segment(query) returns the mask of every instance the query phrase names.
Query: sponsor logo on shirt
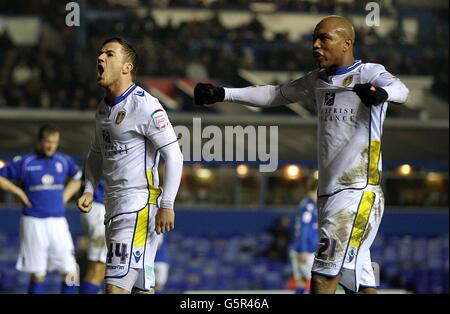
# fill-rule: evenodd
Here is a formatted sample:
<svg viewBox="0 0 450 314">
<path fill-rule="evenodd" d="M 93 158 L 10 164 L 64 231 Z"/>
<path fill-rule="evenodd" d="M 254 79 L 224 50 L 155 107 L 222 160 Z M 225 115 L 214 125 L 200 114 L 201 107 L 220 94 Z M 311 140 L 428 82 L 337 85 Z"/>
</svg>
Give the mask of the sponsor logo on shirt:
<svg viewBox="0 0 450 314">
<path fill-rule="evenodd" d="M 321 114 L 320 119 L 325 122 L 332 121 L 352 122 L 356 122 L 356 110 L 352 108 L 337 108 L 333 107 L 333 108 L 326 107 L 321 109 Z"/>
<path fill-rule="evenodd" d="M 63 190 L 65 185 L 61 184 L 54 184 L 55 179 L 52 175 L 46 174 L 41 177 L 41 185 L 38 185 L 30 186 L 29 190 L 31 191 L 35 191 L 54 190 Z"/>
<path fill-rule="evenodd" d="M 124 155 L 128 154 L 129 150 L 128 146 L 126 145 L 109 145 L 103 144 L 102 146 L 103 156 L 106 157 L 112 157 L 118 155 Z"/>
<path fill-rule="evenodd" d="M 135 262 L 138 263 L 142 255 L 141 251 L 138 250 L 138 251 L 133 252 L 134 258 L 135 258 Z"/>
<path fill-rule="evenodd" d="M 41 180 L 42 184 L 46 185 L 50 185 L 54 183 L 54 177 L 48 174 L 47 174 L 43 176 L 42 176 Z"/>
<path fill-rule="evenodd" d="M 305 224 L 307 224 L 311 222 L 312 218 L 312 214 L 310 212 L 306 211 L 307 212 L 304 212 L 302 219 Z"/>
<path fill-rule="evenodd" d="M 350 249 L 347 256 L 347 262 L 350 263 L 352 262 L 356 255 L 356 248 L 350 248 Z"/>
<path fill-rule="evenodd" d="M 110 133 L 106 130 L 102 130 L 102 135 L 103 141 L 107 143 L 111 143 Z"/>
<path fill-rule="evenodd" d="M 320 267 L 327 268 L 336 269 L 338 267 L 337 264 L 329 262 L 328 262 L 321 260 L 315 259 L 314 263 L 315 265 Z"/>
<path fill-rule="evenodd" d="M 125 268 L 125 266 L 119 265 L 107 265 L 107 269 L 116 270 L 124 270 Z"/>
<path fill-rule="evenodd" d="M 324 106 L 333 106 L 335 98 L 335 94 L 333 93 L 326 93 L 324 102 Z"/>
<path fill-rule="evenodd" d="M 169 123 L 169 122 L 168 118 L 166 114 L 162 109 L 158 109 L 152 114 L 152 118 L 155 125 L 158 130 L 160 130 L 166 127 Z"/>
</svg>

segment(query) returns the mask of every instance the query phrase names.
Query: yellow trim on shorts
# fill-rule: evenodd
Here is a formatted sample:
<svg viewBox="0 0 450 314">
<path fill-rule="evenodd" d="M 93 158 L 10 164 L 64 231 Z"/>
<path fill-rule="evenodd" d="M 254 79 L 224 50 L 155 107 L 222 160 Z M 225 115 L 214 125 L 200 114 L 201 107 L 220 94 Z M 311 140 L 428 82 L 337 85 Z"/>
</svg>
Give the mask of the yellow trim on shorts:
<svg viewBox="0 0 450 314">
<path fill-rule="evenodd" d="M 148 231 L 149 209 L 149 205 L 146 205 L 146 207 L 138 212 L 138 216 L 137 217 L 135 235 L 134 234 L 133 245 L 135 247 L 144 247 L 145 245 Z"/>
<path fill-rule="evenodd" d="M 147 171 L 146 171 L 149 187 L 150 198 L 149 199 L 149 204 L 156 205 L 157 205 L 157 200 L 161 193 L 162 192 L 160 188 L 153 185 L 153 174 L 152 169 L 147 169 Z"/>
<path fill-rule="evenodd" d="M 364 191 L 357 213 L 354 226 L 352 232 L 350 240 L 350 247 L 355 248 L 359 248 L 361 244 L 364 233 L 369 217 L 371 210 L 375 200 L 375 193 L 370 191 Z"/>
<path fill-rule="evenodd" d="M 369 178 L 368 183 L 371 185 L 378 185 L 380 182 L 380 175 L 378 166 L 379 162 L 380 151 L 381 145 L 381 141 L 377 140 L 371 140 L 370 144 L 369 169 Z"/>
</svg>

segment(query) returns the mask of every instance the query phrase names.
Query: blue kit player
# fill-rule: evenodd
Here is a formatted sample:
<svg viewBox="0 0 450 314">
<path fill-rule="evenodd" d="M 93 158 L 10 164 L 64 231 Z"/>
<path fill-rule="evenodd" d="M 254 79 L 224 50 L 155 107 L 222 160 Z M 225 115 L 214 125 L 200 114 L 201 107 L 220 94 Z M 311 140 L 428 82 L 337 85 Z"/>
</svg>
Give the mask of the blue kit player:
<svg viewBox="0 0 450 314">
<path fill-rule="evenodd" d="M 80 188 L 81 173 L 72 159 L 67 155 L 57 151 L 60 139 L 60 132 L 54 125 L 45 125 L 40 128 L 38 135 L 38 147 L 35 152 L 15 157 L 12 161 L 0 170 L 0 188 L 17 196 L 24 205 L 20 225 L 20 247 L 18 259 L 16 266 L 17 270 L 31 274 L 31 279 L 28 292 L 33 294 L 44 293 L 44 282 L 47 271 L 58 270 L 62 276 L 62 293 L 76 293 L 75 281 L 76 271 L 76 263 L 74 255 L 74 247 L 68 224 L 65 217 L 65 205 Z M 68 183 L 64 185 L 68 178 Z"/>
<path fill-rule="evenodd" d="M 167 282 L 169 269 L 169 254 L 166 242 L 164 240 L 164 235 L 160 233 L 158 240 L 158 246 L 155 258 L 155 266 L 154 264 L 155 272 L 155 292 L 160 293 L 164 288 Z"/>
<path fill-rule="evenodd" d="M 298 215 L 296 219 L 295 234 L 295 238 L 290 251 L 290 256 L 293 269 L 293 273 L 296 285 L 296 294 L 302 294 L 307 293 L 309 290 L 311 277 L 311 272 L 314 260 L 314 253 L 316 250 L 319 240 L 317 208 L 317 196 L 318 174 L 316 171 L 313 176 L 310 177 L 306 183 L 307 197 L 301 201 Z"/>
</svg>

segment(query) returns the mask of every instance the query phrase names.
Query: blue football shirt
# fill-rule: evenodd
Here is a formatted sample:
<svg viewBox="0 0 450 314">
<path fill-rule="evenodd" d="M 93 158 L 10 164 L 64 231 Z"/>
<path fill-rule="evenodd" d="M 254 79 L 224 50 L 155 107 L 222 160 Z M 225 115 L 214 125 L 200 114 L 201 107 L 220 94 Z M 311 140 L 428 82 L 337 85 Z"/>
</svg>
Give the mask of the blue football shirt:
<svg viewBox="0 0 450 314">
<path fill-rule="evenodd" d="M 33 153 L 17 156 L 3 168 L 0 171 L 0 175 L 11 180 L 17 180 L 21 182 L 22 188 L 32 204 L 32 207 L 24 206 L 23 211 L 24 215 L 40 218 L 55 217 L 60 217 L 64 216 L 64 201 L 63 197 L 66 178 L 70 177 L 77 179 L 81 179 L 81 173 L 71 157 L 57 151 L 53 156 L 48 157 L 38 153 Z"/>
</svg>

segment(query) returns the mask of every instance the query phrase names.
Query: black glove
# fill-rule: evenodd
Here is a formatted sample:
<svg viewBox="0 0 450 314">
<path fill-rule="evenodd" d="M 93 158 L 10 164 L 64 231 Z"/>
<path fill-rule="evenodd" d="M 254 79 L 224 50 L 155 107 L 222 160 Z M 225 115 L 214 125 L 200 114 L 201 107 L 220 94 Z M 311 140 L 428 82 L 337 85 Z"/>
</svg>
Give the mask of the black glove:
<svg viewBox="0 0 450 314">
<path fill-rule="evenodd" d="M 214 104 L 212 103 L 223 101 L 225 97 L 225 91 L 223 87 L 218 87 L 211 84 L 199 83 L 194 87 L 194 100 L 196 105 L 201 106 L 205 104 Z"/>
<path fill-rule="evenodd" d="M 359 96 L 363 103 L 367 106 L 376 106 L 381 104 L 385 102 L 388 98 L 388 94 L 384 89 L 380 87 L 376 87 L 369 83 L 365 83 L 367 84 L 357 84 L 353 87 L 353 91 Z M 370 89 L 373 87 L 374 91 Z"/>
</svg>

